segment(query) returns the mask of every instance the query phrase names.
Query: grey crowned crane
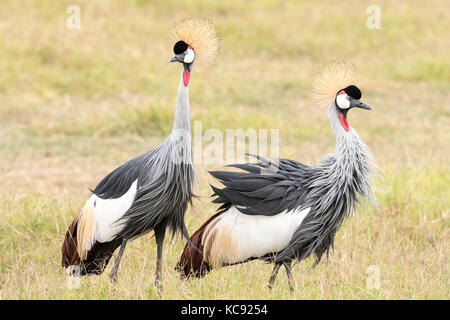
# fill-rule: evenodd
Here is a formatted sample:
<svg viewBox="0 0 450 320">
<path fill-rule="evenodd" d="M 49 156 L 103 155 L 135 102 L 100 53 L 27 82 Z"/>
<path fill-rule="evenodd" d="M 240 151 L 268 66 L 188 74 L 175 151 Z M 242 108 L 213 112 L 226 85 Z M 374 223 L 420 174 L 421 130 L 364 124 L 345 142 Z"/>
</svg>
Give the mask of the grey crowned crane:
<svg viewBox="0 0 450 320">
<path fill-rule="evenodd" d="M 80 213 L 68 228 L 62 247 L 62 266 L 77 271 L 82 275 L 102 273 L 116 249 L 120 248 L 110 275 L 111 281 L 117 281 L 117 273 L 120 261 L 128 241 L 132 240 L 153 230 L 157 246 L 156 278 L 155 283 L 160 294 L 161 290 L 162 250 L 166 228 L 170 228 L 173 236 L 179 233 L 189 239 L 184 220 L 185 212 L 193 196 L 193 183 L 195 175 L 192 159 L 188 86 L 194 63 L 198 61 L 208 64 L 213 61 L 218 50 L 218 38 L 214 27 L 209 21 L 201 19 L 188 19 L 174 26 L 174 35 L 177 41 L 173 49 L 175 54 L 168 62 L 180 62 L 183 67 L 179 86 L 172 132 L 166 140 L 154 149 L 124 163 L 105 177 L 95 188 Z"/>
<path fill-rule="evenodd" d="M 274 267 L 269 282 L 269 288 L 272 288 L 280 267 L 284 265 L 288 278 L 289 289 L 293 292 L 293 280 L 291 270 L 292 262 L 298 262 L 314 253 L 316 265 L 333 246 L 335 235 L 343 220 L 356 209 L 363 199 L 374 200 L 371 185 L 370 177 L 375 168 L 371 163 L 371 154 L 354 129 L 348 125 L 347 115 L 350 109 L 355 108 L 370 110 L 369 106 L 361 101 L 361 91 L 351 83 L 352 66 L 348 64 L 335 62 L 328 65 L 316 79 L 314 89 L 316 99 L 328 105 L 328 115 L 331 127 L 336 136 L 336 153 L 328 156 L 316 166 L 308 166 L 293 160 L 284 159 L 270 160 L 257 156 L 258 162 L 252 163 L 230 165 L 243 171 L 215 171 L 210 173 L 225 186 L 221 189 L 212 186 L 215 198 L 213 202 L 221 204 L 219 211 L 203 224 L 191 237 L 191 241 L 195 248 L 188 242 L 176 267 L 182 278 L 202 277 L 212 269 L 241 263 L 256 259 L 274 263 Z"/>
</svg>

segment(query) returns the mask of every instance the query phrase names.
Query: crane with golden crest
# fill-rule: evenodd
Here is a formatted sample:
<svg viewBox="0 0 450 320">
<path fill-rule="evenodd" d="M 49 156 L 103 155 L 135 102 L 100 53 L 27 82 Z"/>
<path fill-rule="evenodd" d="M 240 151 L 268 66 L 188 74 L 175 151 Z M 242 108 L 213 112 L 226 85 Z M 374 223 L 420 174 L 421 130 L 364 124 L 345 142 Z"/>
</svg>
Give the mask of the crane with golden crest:
<svg viewBox="0 0 450 320">
<path fill-rule="evenodd" d="M 161 278 L 162 268 L 162 251 L 166 228 L 170 229 L 173 235 L 180 233 L 189 240 L 189 237 L 184 220 L 188 205 L 192 200 L 195 173 L 192 158 L 189 94 L 188 90 L 194 63 L 208 64 L 213 62 L 219 50 L 219 39 L 212 23 L 207 20 L 190 18 L 175 25 L 173 29 L 175 43 L 173 50 L 175 55 L 168 62 L 179 62 L 182 66 L 172 132 L 160 145 L 149 151 L 128 161 L 114 170 L 98 183 L 80 213 L 73 221 L 67 230 L 62 248 L 62 266 L 73 270 L 78 269 L 81 275 L 102 273 L 116 249 L 120 248 L 110 275 L 111 281 L 117 281 L 117 273 L 124 250 L 128 242 L 153 230 L 157 247 L 156 276 L 155 284 L 160 295 L 162 288 Z"/>
<path fill-rule="evenodd" d="M 184 278 L 202 277 L 212 269 L 241 263 L 257 259 L 275 263 L 269 283 L 271 289 L 281 266 L 285 267 L 288 279 L 289 289 L 293 291 L 292 263 L 300 261 L 314 254 L 318 264 L 324 253 L 328 253 L 333 246 L 335 235 L 342 222 L 352 211 L 356 211 L 363 199 L 374 200 L 370 178 L 376 167 L 372 164 L 370 151 L 353 128 L 348 123 L 349 110 L 356 108 L 370 110 L 369 106 L 361 101 L 361 90 L 353 84 L 353 68 L 351 64 L 340 62 L 334 62 L 327 65 L 315 79 L 313 97 L 316 102 L 328 108 L 328 116 L 331 127 L 336 137 L 336 153 L 327 156 L 315 166 L 308 166 L 294 160 L 282 159 L 267 159 L 257 156 L 258 162 L 252 163 L 231 165 L 243 171 L 214 171 L 210 173 L 223 184 L 223 188 L 212 187 L 215 198 L 213 202 L 221 204 L 218 212 L 205 222 L 191 237 L 191 242 L 186 245 L 176 268 Z"/>
</svg>

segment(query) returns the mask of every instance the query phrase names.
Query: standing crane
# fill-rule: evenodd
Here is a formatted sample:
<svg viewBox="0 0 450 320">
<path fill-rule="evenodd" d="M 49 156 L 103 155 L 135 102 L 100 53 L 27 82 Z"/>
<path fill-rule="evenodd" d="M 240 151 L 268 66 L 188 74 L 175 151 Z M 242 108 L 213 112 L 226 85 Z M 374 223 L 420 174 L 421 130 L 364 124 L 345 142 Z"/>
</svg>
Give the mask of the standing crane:
<svg viewBox="0 0 450 320">
<path fill-rule="evenodd" d="M 353 108 L 372 109 L 361 101 L 361 91 L 352 82 L 353 67 L 349 64 L 334 62 L 327 65 L 316 79 L 313 92 L 316 102 L 328 105 L 328 115 L 332 130 L 336 136 L 336 154 L 328 156 L 316 166 L 308 166 L 293 160 L 283 159 L 272 160 L 257 156 L 258 162 L 230 165 L 243 171 L 215 171 L 210 173 L 225 186 L 221 189 L 212 186 L 215 198 L 213 202 L 221 204 L 219 211 L 203 224 L 191 237 L 192 244 L 187 243 L 176 267 L 183 278 L 202 277 L 214 268 L 238 264 L 256 259 L 274 263 L 274 267 L 269 281 L 269 288 L 272 288 L 281 265 L 285 267 L 290 291 L 293 293 L 292 262 L 299 262 L 315 253 L 315 266 L 333 246 L 335 235 L 343 220 L 365 199 L 370 201 L 375 200 L 372 191 L 370 177 L 375 168 L 371 162 L 371 154 L 354 129 L 349 126 L 347 118 L 349 110 Z"/>
<path fill-rule="evenodd" d="M 102 273 L 116 249 L 121 246 L 109 277 L 113 282 L 117 282 L 117 274 L 122 255 L 128 242 L 153 230 L 157 247 L 156 278 L 155 283 L 161 295 L 162 250 L 166 229 L 170 228 L 173 236 L 179 233 L 189 239 L 184 220 L 186 209 L 193 196 L 192 188 L 195 175 L 192 159 L 188 86 L 194 62 L 198 61 L 207 64 L 213 62 L 218 51 L 219 40 L 214 27 L 209 21 L 201 19 L 187 19 L 174 26 L 174 37 L 177 41 L 173 48 L 175 54 L 168 62 L 180 62 L 183 66 L 178 91 L 174 121 L 171 134 L 163 143 L 148 152 L 128 161 L 107 175 L 95 188 L 80 213 L 68 228 L 62 247 L 62 267 L 78 269 L 81 275 Z"/>
</svg>

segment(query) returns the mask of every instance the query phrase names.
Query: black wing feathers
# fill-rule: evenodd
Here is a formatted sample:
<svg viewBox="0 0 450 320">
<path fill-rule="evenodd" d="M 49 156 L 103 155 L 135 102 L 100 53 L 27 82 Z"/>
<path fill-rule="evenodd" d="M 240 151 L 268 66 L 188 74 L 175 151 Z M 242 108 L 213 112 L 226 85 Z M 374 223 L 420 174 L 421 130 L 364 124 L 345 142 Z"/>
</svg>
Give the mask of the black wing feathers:
<svg viewBox="0 0 450 320">
<path fill-rule="evenodd" d="M 222 203 L 224 208 L 234 205 L 243 213 L 251 215 L 265 215 L 269 216 L 278 214 L 286 210 L 291 210 L 300 206 L 307 193 L 307 181 L 310 174 L 310 167 L 304 165 L 296 161 L 284 159 L 278 159 L 277 171 L 263 170 L 274 164 L 267 159 L 257 156 L 261 162 L 256 163 L 236 164 L 228 166 L 247 171 L 245 172 L 213 171 L 209 173 L 224 185 L 222 189 L 212 186 L 215 198 L 213 203 Z"/>
<path fill-rule="evenodd" d="M 120 197 L 126 193 L 129 189 L 134 181 L 137 179 L 144 160 L 144 154 L 128 161 L 114 170 L 105 177 L 100 182 L 92 192 L 97 196 L 103 199 L 115 199 Z"/>
</svg>

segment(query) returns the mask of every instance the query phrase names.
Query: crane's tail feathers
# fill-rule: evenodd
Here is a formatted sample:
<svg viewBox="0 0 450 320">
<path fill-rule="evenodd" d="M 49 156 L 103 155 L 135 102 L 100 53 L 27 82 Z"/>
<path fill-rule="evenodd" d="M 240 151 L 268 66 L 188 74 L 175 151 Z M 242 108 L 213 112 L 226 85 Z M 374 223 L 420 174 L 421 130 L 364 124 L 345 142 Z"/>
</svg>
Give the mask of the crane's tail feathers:
<svg viewBox="0 0 450 320">
<path fill-rule="evenodd" d="M 123 238 L 118 238 L 106 243 L 95 242 L 87 253 L 86 259 L 82 260 L 79 253 L 77 239 L 77 235 L 79 220 L 78 216 L 72 223 L 66 233 L 62 248 L 62 266 L 67 269 L 70 274 L 84 275 L 93 274 L 100 274 L 103 272 L 117 247 L 121 244 Z"/>
<path fill-rule="evenodd" d="M 74 220 L 69 227 L 66 233 L 62 247 L 62 266 L 66 268 L 70 266 L 79 265 L 81 260 L 78 253 L 77 244 L 77 235 L 78 221 L 78 217 L 74 219 Z"/>
<path fill-rule="evenodd" d="M 211 270 L 211 266 L 208 262 L 204 260 L 204 250 L 203 237 L 204 233 L 208 226 L 216 217 L 223 212 L 218 212 L 209 219 L 194 233 L 185 247 L 179 261 L 176 266 L 175 269 L 179 274 L 182 279 L 189 279 L 192 277 L 201 278 L 207 274 Z"/>
</svg>

